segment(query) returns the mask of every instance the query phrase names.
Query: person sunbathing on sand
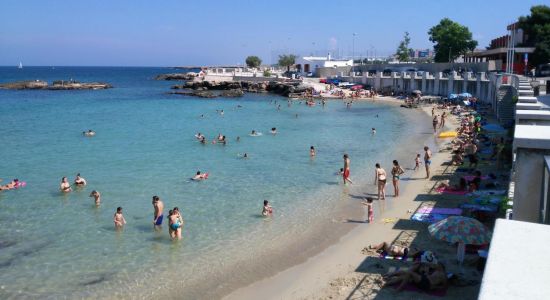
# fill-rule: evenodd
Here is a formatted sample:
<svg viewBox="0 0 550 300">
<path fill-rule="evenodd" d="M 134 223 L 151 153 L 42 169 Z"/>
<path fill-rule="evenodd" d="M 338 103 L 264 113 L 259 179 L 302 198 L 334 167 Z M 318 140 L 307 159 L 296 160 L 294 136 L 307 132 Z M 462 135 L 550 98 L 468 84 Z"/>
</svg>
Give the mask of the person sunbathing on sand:
<svg viewBox="0 0 550 300">
<path fill-rule="evenodd" d="M 387 279 L 386 284 L 387 286 L 399 284 L 396 290 L 401 291 L 408 284 L 412 284 L 419 289 L 425 291 L 446 288 L 448 284 L 446 271 L 444 265 L 440 263 L 434 264 L 422 263 L 412 267 L 410 271 L 398 271 L 385 277 Z"/>
<path fill-rule="evenodd" d="M 374 250 L 379 253 L 384 252 L 391 256 L 408 257 L 412 257 L 419 253 L 420 252 L 416 251 L 413 253 L 411 252 L 409 247 L 405 247 L 388 243 L 386 242 L 382 242 L 381 244 L 377 245 L 370 245 L 369 248 L 370 250 Z"/>
</svg>

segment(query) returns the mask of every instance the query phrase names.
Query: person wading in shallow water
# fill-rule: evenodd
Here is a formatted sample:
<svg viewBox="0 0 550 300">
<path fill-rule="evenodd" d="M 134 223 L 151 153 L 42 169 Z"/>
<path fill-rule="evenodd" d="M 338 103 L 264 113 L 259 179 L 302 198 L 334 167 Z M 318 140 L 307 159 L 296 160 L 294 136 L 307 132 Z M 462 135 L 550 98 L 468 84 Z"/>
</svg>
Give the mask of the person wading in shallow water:
<svg viewBox="0 0 550 300">
<path fill-rule="evenodd" d="M 382 168 L 381 167 L 379 163 L 376 163 L 375 168 L 376 166 L 375 173 L 375 184 L 377 184 L 378 190 L 378 200 L 385 200 L 385 187 L 387 178 L 386 173 L 386 171 Z"/>
<path fill-rule="evenodd" d="M 163 211 L 164 205 L 163 203 L 158 196 L 153 196 L 153 199 L 152 204 L 154 208 L 154 218 L 153 222 L 155 229 L 159 229 L 162 224 L 163 220 Z"/>
<path fill-rule="evenodd" d="M 352 184 L 352 182 L 349 178 L 350 174 L 350 160 L 347 154 L 345 154 L 343 155 L 344 163 L 343 173 L 342 173 L 344 185 L 348 182 L 351 184 Z"/>
</svg>

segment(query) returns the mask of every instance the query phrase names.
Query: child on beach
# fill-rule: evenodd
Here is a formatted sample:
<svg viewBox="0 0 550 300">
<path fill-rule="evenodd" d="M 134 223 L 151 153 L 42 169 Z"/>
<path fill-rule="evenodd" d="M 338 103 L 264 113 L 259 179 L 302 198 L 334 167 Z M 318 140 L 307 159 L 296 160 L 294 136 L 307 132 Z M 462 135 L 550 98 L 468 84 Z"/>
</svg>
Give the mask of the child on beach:
<svg viewBox="0 0 550 300">
<path fill-rule="evenodd" d="M 273 213 L 273 209 L 269 204 L 268 200 L 264 200 L 264 204 L 262 212 L 262 216 L 267 217 L 267 216 L 271 216 Z"/>
<path fill-rule="evenodd" d="M 416 171 L 418 168 L 419 170 L 419 168 L 421 164 L 421 154 L 417 154 L 415 160 L 415 166 L 413 170 Z"/>
<path fill-rule="evenodd" d="M 115 228 L 117 229 L 121 229 L 126 222 L 124 217 L 122 213 L 122 207 L 118 207 L 116 212 L 114 215 L 114 220 Z"/>
<path fill-rule="evenodd" d="M 373 199 L 372 197 L 368 197 L 361 203 L 366 206 L 367 210 L 368 218 L 368 223 L 372 223 L 374 219 L 373 203 Z"/>
</svg>

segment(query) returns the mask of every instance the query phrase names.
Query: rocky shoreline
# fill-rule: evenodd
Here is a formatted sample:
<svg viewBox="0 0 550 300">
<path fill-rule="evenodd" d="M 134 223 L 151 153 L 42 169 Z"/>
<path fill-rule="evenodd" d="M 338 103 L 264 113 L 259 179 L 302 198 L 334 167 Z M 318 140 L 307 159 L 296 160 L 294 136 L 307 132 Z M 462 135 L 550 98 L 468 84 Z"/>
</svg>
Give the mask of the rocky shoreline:
<svg viewBox="0 0 550 300">
<path fill-rule="evenodd" d="M 161 74 L 156 76 L 154 80 L 168 80 L 166 81 L 175 80 L 193 80 L 199 74 L 191 72 L 187 72 L 189 73 L 177 73 Z"/>
<path fill-rule="evenodd" d="M 114 87 L 108 83 L 96 82 L 84 82 L 84 83 L 73 81 L 67 81 L 61 80 L 53 81 L 51 86 L 48 82 L 39 80 L 33 81 L 24 81 L 5 83 L 0 83 L 0 89 L 21 90 L 93 90 L 108 89 Z"/>
<path fill-rule="evenodd" d="M 256 93 L 274 93 L 283 96 L 288 97 L 289 95 L 298 94 L 305 92 L 307 88 L 299 83 L 287 83 L 271 81 L 260 82 L 238 81 L 223 81 L 219 82 L 201 81 L 188 81 L 180 85 L 175 85 L 170 88 L 177 90 L 181 89 L 188 91 L 176 92 L 171 92 L 171 94 L 175 94 L 191 96 L 195 96 L 203 98 L 230 97 L 238 97 L 243 96 L 245 92 Z"/>
</svg>

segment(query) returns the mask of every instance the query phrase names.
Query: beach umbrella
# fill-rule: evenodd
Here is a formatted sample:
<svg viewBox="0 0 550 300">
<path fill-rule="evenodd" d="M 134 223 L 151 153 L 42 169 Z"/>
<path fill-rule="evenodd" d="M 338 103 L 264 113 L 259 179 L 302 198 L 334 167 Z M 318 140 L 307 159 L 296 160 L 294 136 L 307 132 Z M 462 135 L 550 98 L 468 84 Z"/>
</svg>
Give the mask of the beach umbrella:
<svg viewBox="0 0 550 300">
<path fill-rule="evenodd" d="M 458 95 L 456 94 L 450 94 L 448 98 L 450 99 L 454 99 L 458 98 Z"/>
<path fill-rule="evenodd" d="M 472 94 L 466 92 L 459 95 L 462 97 L 468 98 L 472 97 Z"/>
<path fill-rule="evenodd" d="M 412 94 L 421 94 L 423 93 L 419 90 L 414 90 L 413 89 Z"/>
<path fill-rule="evenodd" d="M 458 242 L 457 255 L 457 259 L 461 264 L 464 258 L 465 244 L 480 245 L 488 244 L 490 240 L 488 229 L 480 222 L 474 219 L 461 216 L 451 216 L 433 224 L 428 227 L 429 233 L 434 237 L 440 240 L 446 241 L 453 244 Z"/>
</svg>

